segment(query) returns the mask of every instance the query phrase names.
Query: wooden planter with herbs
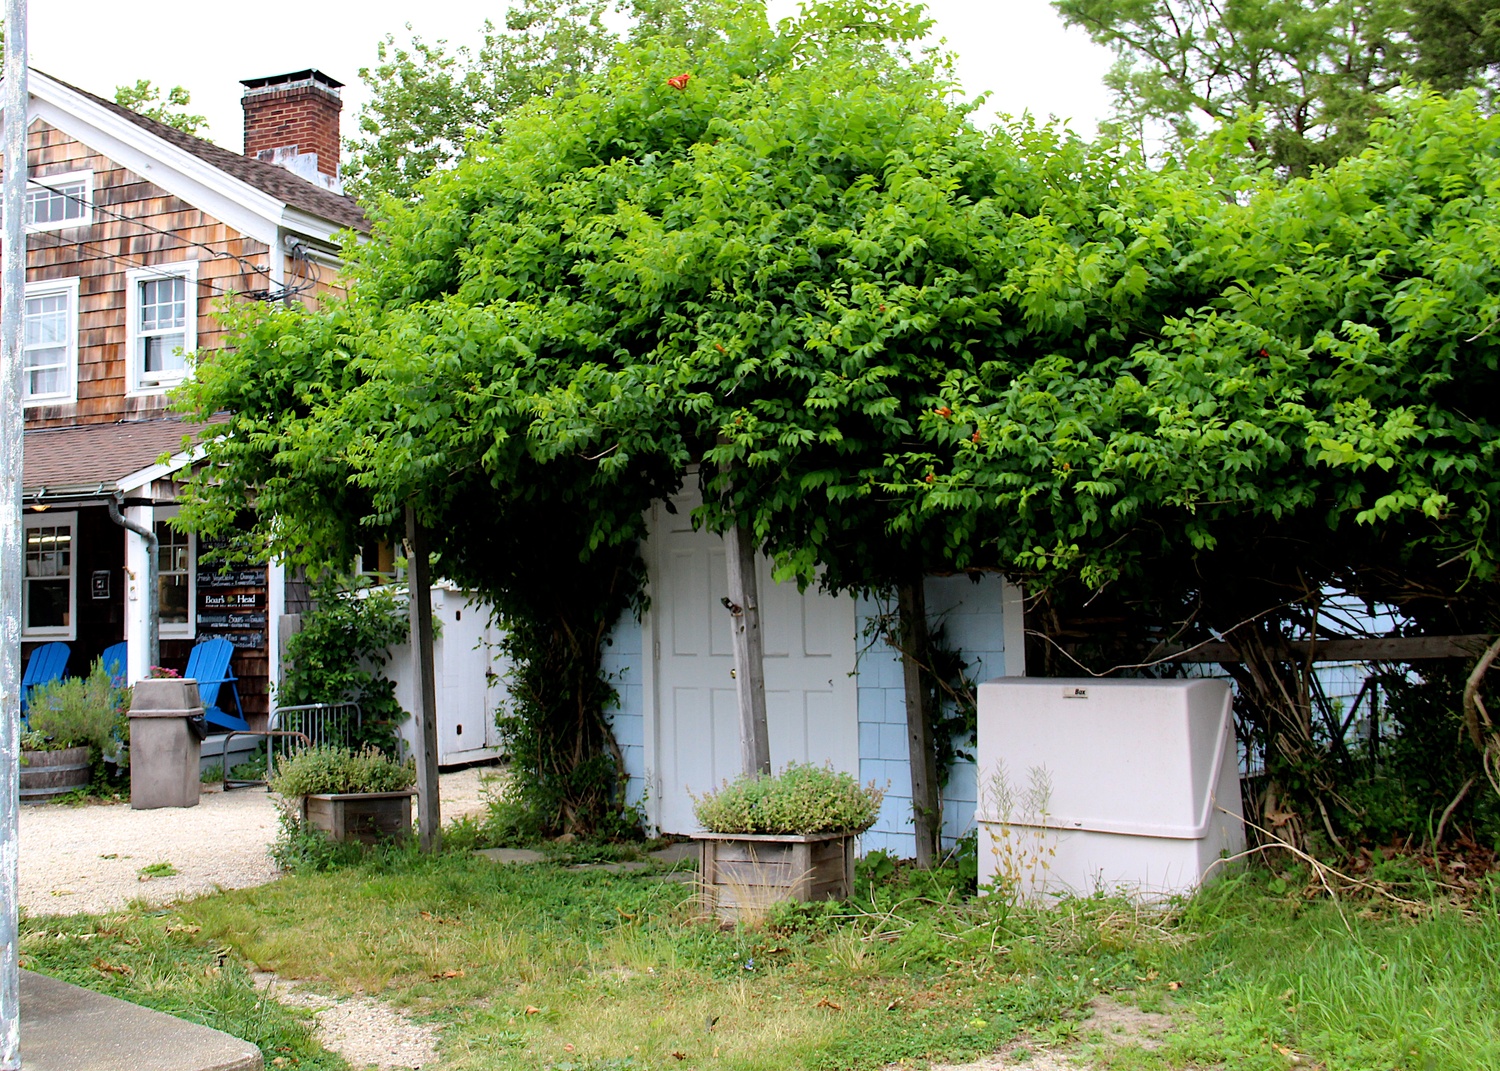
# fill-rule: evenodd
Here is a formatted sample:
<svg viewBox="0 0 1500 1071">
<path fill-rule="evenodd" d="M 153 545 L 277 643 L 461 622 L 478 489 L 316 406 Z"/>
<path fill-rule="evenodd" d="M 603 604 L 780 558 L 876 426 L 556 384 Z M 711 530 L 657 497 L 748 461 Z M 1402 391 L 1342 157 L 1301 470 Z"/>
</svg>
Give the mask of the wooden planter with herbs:
<svg viewBox="0 0 1500 1071">
<path fill-rule="evenodd" d="M 781 834 L 695 833 L 700 852 L 700 876 L 699 903 L 704 914 L 730 920 L 763 910 L 778 902 L 847 899 L 852 893 L 855 833 Z"/>
<path fill-rule="evenodd" d="M 412 800 L 416 790 L 406 789 L 401 791 L 372 793 L 327 793 L 311 794 L 300 797 L 301 820 L 304 826 L 322 830 L 334 841 L 356 841 L 368 844 L 409 835 L 412 823 Z"/>
</svg>

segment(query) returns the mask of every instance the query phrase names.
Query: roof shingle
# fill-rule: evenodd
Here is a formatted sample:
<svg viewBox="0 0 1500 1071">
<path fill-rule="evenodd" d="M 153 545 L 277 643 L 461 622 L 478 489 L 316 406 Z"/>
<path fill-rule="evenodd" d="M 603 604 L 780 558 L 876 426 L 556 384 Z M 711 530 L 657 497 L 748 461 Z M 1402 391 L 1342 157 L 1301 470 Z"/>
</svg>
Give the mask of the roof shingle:
<svg viewBox="0 0 1500 1071">
<path fill-rule="evenodd" d="M 118 488 L 119 479 L 152 466 L 163 456 L 182 452 L 184 436 L 194 434 L 198 425 L 189 425 L 175 416 L 161 419 L 26 430 L 23 442 L 23 496 L 33 496 L 44 488 L 56 492 L 101 486 L 106 494 Z"/>
<path fill-rule="evenodd" d="M 276 165 L 232 152 L 208 141 L 188 134 L 58 79 L 52 79 L 60 84 L 234 177 L 294 207 L 337 225 L 366 233 L 371 228 L 361 207 L 353 198 L 324 189 Z"/>
</svg>

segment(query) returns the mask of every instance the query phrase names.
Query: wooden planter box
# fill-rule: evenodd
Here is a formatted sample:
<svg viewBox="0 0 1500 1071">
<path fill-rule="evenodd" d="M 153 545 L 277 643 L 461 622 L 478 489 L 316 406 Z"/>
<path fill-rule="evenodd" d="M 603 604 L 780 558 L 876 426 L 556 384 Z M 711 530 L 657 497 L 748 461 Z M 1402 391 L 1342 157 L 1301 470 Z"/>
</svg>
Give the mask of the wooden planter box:
<svg viewBox="0 0 1500 1071">
<path fill-rule="evenodd" d="M 408 789 L 397 792 L 380 793 L 312 794 L 301 797 L 300 812 L 303 824 L 326 832 L 333 841 L 355 841 L 372 844 L 384 839 L 409 835 L 412 823 L 412 800 L 416 790 Z"/>
<path fill-rule="evenodd" d="M 855 833 L 830 833 L 805 835 L 735 834 L 695 833 L 700 852 L 699 900 L 703 913 L 729 919 L 764 909 L 775 903 L 790 900 L 811 901 L 848 898 L 852 893 Z"/>
</svg>

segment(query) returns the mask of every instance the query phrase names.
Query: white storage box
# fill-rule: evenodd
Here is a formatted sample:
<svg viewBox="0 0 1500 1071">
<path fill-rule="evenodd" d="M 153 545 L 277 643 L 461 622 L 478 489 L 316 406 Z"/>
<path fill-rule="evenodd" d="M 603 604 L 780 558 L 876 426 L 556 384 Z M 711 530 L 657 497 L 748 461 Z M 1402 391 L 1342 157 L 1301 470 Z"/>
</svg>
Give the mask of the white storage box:
<svg viewBox="0 0 1500 1071">
<path fill-rule="evenodd" d="M 1014 888 L 1022 898 L 1107 893 L 1154 899 L 1190 891 L 1212 876 L 1215 860 L 1244 850 L 1244 836 L 1237 759 L 1228 685 L 1221 680 L 1130 680 L 1011 678 L 981 683 L 978 704 L 979 881 Z"/>
</svg>

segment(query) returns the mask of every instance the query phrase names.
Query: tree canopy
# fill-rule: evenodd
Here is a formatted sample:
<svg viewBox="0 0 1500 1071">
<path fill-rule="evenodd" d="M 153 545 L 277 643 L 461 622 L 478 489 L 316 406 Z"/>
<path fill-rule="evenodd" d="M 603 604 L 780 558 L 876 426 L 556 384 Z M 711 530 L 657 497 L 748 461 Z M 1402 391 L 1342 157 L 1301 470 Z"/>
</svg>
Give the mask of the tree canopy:
<svg viewBox="0 0 1500 1071">
<path fill-rule="evenodd" d="M 840 589 L 879 590 L 918 569 L 1002 568 L 1044 589 L 1076 585 L 1149 598 L 1198 630 L 1234 632 L 1344 577 L 1438 615 L 1470 612 L 1495 579 L 1497 268 L 1491 255 L 1500 214 L 1500 128 L 1469 98 L 1421 97 L 1374 124 L 1368 152 L 1288 185 L 1210 145 L 1154 171 L 1133 152 L 1028 125 L 981 134 L 949 96 L 942 57 L 914 51 L 928 28 L 920 10 L 868 0 L 841 0 L 771 28 L 759 4 L 734 4 L 690 44 L 655 36 L 621 50 L 606 73 L 528 104 L 379 221 L 369 244 L 348 247 L 350 294 L 320 310 L 241 305 L 225 311 L 232 344 L 204 356 L 182 403 L 201 418 L 228 409 L 229 423 L 212 426 L 192 523 L 223 528 L 253 493 L 265 537 L 284 553 L 346 562 L 363 535 L 395 532 L 409 503 L 429 528 L 442 572 L 491 596 L 517 638 L 523 704 L 540 728 L 524 758 L 554 785 L 553 825 L 586 825 L 603 805 L 578 787 L 610 750 L 598 646 L 640 592 L 643 512 L 695 475 L 706 489 L 703 524 L 747 524 L 788 573 Z"/>
</svg>

